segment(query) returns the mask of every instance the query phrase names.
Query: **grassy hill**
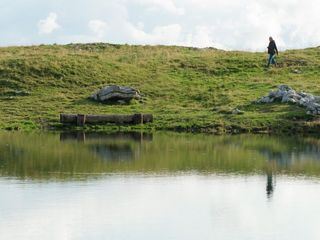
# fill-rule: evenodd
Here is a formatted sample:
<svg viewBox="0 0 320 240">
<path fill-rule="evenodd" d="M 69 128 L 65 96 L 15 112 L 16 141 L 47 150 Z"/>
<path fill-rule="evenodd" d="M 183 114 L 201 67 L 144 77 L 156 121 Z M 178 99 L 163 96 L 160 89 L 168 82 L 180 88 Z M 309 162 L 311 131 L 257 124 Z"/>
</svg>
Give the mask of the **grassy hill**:
<svg viewBox="0 0 320 240">
<path fill-rule="evenodd" d="M 320 95 L 319 75 L 320 67 L 320 48 L 314 48 L 281 52 L 279 58 L 279 64 L 277 68 L 265 69 L 266 54 L 210 49 L 201 49 L 181 47 L 116 45 L 104 44 L 72 44 L 63 46 L 60 45 L 0 48 L 0 129 L 22 129 L 59 128 L 59 113 L 73 113 L 96 114 L 121 113 L 125 114 L 139 112 L 155 114 L 155 122 L 143 128 L 197 131 L 223 131 L 227 130 L 262 131 L 266 130 L 281 131 L 315 131 L 320 130 L 317 117 L 306 116 L 305 109 L 296 106 L 277 103 L 266 105 L 260 105 L 252 102 L 282 84 L 287 84 L 296 89 Z M 129 105 L 108 105 L 96 103 L 88 99 L 93 92 L 108 84 L 131 86 L 140 90 L 143 95 L 143 101 L 134 101 Z M 246 112 L 242 115 L 233 115 L 229 112 L 236 107 Z M 101 129 L 111 128 L 98 126 L 90 128 Z M 298 75 L 295 70 L 301 71 Z"/>
</svg>

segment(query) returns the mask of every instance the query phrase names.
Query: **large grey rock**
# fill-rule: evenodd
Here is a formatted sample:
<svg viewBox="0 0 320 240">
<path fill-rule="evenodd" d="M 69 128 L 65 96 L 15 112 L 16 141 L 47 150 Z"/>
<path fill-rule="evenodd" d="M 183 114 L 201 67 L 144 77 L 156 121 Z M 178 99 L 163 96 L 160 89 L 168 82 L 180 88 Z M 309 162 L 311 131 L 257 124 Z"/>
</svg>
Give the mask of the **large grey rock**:
<svg viewBox="0 0 320 240">
<path fill-rule="evenodd" d="M 259 103 L 271 103 L 275 100 L 274 99 L 273 97 L 266 96 L 261 98 L 256 102 Z"/>
<path fill-rule="evenodd" d="M 288 91 L 293 90 L 292 88 L 287 85 L 280 85 L 278 88 L 279 90 L 284 92 Z"/>
<path fill-rule="evenodd" d="M 101 89 L 92 95 L 91 94 L 91 98 L 97 101 L 106 103 L 111 102 L 116 102 L 118 101 L 123 102 L 128 102 L 132 100 L 133 99 L 140 99 L 141 97 L 139 90 L 130 87 L 126 87 L 114 85 L 110 85 L 112 86 L 107 86 Z"/>
<path fill-rule="evenodd" d="M 320 104 L 313 102 L 309 102 L 306 106 L 307 109 L 313 111 L 318 111 L 320 108 Z"/>
<path fill-rule="evenodd" d="M 314 96 L 314 101 L 318 103 L 320 103 L 320 96 Z"/>
<path fill-rule="evenodd" d="M 300 106 L 305 107 L 307 110 L 307 114 L 320 115 L 320 96 L 315 96 L 311 94 L 303 92 L 297 92 L 290 87 L 286 85 L 280 85 L 277 90 L 273 91 L 271 91 L 268 95 L 261 98 L 257 100 L 257 103 L 271 103 L 277 101 L 284 103 L 287 103 L 296 104 Z"/>
</svg>

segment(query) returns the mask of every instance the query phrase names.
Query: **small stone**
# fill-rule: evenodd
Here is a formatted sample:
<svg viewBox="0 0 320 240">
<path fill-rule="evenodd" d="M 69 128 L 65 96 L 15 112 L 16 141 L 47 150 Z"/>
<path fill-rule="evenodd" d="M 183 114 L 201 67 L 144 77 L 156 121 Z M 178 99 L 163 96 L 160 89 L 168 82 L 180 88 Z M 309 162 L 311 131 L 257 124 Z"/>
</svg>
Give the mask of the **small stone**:
<svg viewBox="0 0 320 240">
<path fill-rule="evenodd" d="M 307 101 L 306 103 L 305 99 L 301 99 L 298 103 L 300 105 L 306 107 L 307 105 Z"/>
<path fill-rule="evenodd" d="M 295 104 L 296 102 L 297 101 L 293 98 L 289 98 L 287 102 L 290 103 L 291 103 Z"/>
<path fill-rule="evenodd" d="M 233 110 L 232 113 L 232 114 L 237 115 L 244 114 L 244 111 L 242 111 L 237 108 Z"/>
<path fill-rule="evenodd" d="M 303 72 L 299 71 L 301 70 L 295 69 L 294 68 L 293 73 L 297 74 L 301 74 Z"/>
</svg>

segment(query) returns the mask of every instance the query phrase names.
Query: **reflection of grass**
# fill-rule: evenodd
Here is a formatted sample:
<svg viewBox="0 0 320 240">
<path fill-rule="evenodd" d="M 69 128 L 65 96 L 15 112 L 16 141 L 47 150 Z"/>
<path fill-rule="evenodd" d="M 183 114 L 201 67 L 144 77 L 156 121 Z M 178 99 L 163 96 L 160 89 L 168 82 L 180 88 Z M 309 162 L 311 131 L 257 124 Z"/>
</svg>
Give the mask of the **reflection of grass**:
<svg viewBox="0 0 320 240">
<path fill-rule="evenodd" d="M 126 173 L 130 172 L 141 173 L 158 173 L 167 172 L 172 173 L 190 171 L 194 171 L 202 173 L 236 173 L 249 174 L 263 172 L 269 172 L 295 174 L 320 175 L 320 162 L 318 158 L 320 150 L 319 140 L 309 138 L 305 140 L 292 138 L 271 137 L 258 135 L 251 136 L 247 135 L 231 136 L 215 136 L 180 134 L 155 134 L 152 141 L 148 140 L 128 138 L 106 138 L 102 137 L 73 140 L 68 139 L 61 141 L 59 136 L 55 134 L 33 134 L 1 133 L 0 138 L 0 175 L 23 178 L 42 179 L 56 177 L 61 179 L 85 175 L 90 176 L 103 173 Z"/>
<path fill-rule="evenodd" d="M 318 48 L 282 52 L 279 58 L 280 68 L 264 69 L 266 55 L 262 53 L 228 52 L 211 49 L 202 49 L 156 46 L 157 47 L 98 44 L 76 45 L 58 46 L 20 47 L 0 48 L 0 108 L 2 112 L 0 116 L 0 129 L 31 129 L 52 126 L 59 127 L 58 116 L 60 112 L 94 114 L 146 112 L 155 114 L 155 122 L 145 127 L 159 129 L 199 130 L 218 129 L 222 131 L 227 129 L 256 130 L 306 131 L 319 129 L 319 123 L 305 114 L 305 110 L 291 105 L 282 105 L 278 104 L 264 105 L 253 104 L 252 101 L 266 94 L 273 88 L 280 84 L 288 84 L 297 89 L 317 94 L 320 92 L 317 76 L 320 64 Z M 127 85 L 140 89 L 143 95 L 143 102 L 135 101 L 128 105 L 105 105 L 91 102 L 88 98 L 96 89 L 109 84 Z M 246 113 L 237 117 L 228 113 L 237 106 Z M 294 69 L 300 70 L 302 74 L 293 74 Z M 99 129 L 110 128 L 111 127 L 94 127 Z"/>
</svg>

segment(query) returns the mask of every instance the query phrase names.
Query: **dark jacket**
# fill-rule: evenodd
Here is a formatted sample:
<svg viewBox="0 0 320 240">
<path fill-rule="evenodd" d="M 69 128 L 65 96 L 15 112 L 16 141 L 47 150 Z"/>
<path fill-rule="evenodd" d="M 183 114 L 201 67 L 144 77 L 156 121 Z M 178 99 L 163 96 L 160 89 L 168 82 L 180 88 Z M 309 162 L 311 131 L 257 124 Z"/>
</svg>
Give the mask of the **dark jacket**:
<svg viewBox="0 0 320 240">
<path fill-rule="evenodd" d="M 270 54 L 274 55 L 276 52 L 278 55 L 278 50 L 276 44 L 274 40 L 273 40 L 271 41 L 270 42 L 268 48 L 268 54 Z"/>
</svg>

